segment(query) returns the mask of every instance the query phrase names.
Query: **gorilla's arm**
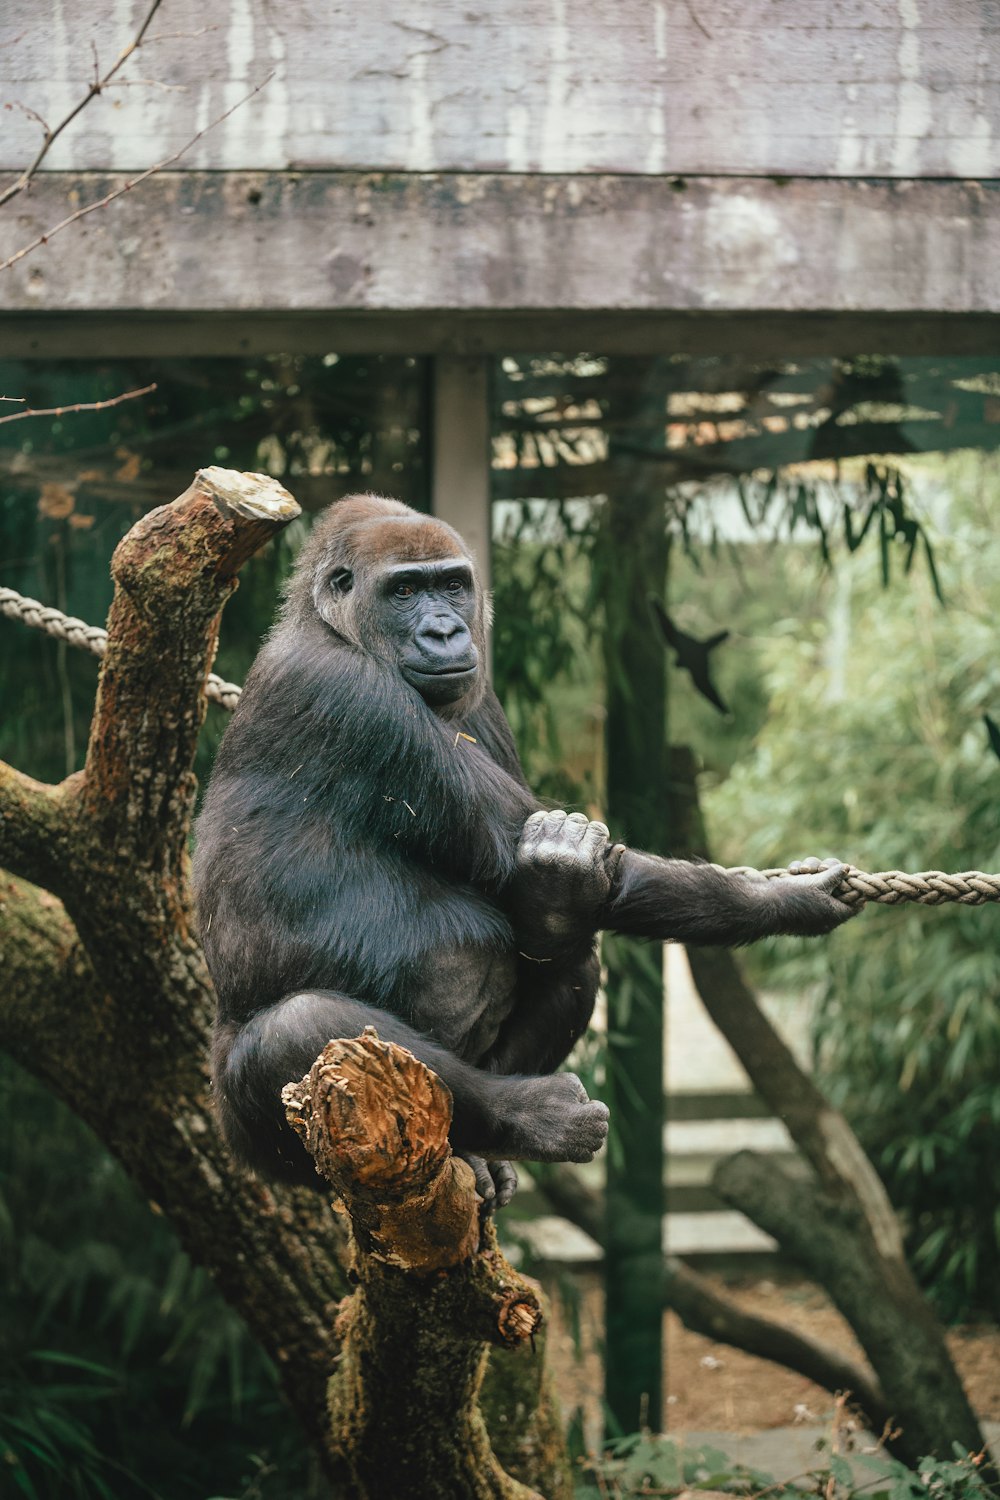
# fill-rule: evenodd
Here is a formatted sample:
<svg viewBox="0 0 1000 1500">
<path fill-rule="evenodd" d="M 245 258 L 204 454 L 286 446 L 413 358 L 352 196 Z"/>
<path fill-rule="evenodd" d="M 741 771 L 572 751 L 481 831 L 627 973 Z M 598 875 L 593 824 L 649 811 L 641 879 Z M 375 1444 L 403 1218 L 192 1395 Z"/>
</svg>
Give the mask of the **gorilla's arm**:
<svg viewBox="0 0 1000 1500">
<path fill-rule="evenodd" d="M 611 844 L 604 823 L 590 822 L 581 814 L 542 811 L 526 820 L 506 900 L 521 954 L 553 965 L 555 973 L 587 952 L 596 931 L 604 929 L 660 941 L 673 940 L 691 944 L 738 946 L 771 935 L 822 935 L 849 918 L 854 910 L 832 895 L 845 869 L 835 862 L 805 861 L 805 872 L 780 881 L 729 872 L 710 864 L 663 858 Z"/>
<path fill-rule="evenodd" d="M 554 1071 L 566 1058 L 590 1022 L 599 983 L 599 964 L 595 952 L 589 951 L 583 958 L 557 966 L 520 958 L 517 1004 L 483 1062 L 484 1067 L 500 1073 L 544 1073 Z"/>
<path fill-rule="evenodd" d="M 712 865 L 662 858 L 627 848 L 620 854 L 611 895 L 600 913 L 599 926 L 610 931 L 657 940 L 673 940 L 688 944 L 738 946 L 772 935 L 816 936 L 828 933 L 852 916 L 855 910 L 831 894 L 844 876 L 843 864 L 831 864 L 812 873 L 776 880 L 730 873 Z"/>
</svg>

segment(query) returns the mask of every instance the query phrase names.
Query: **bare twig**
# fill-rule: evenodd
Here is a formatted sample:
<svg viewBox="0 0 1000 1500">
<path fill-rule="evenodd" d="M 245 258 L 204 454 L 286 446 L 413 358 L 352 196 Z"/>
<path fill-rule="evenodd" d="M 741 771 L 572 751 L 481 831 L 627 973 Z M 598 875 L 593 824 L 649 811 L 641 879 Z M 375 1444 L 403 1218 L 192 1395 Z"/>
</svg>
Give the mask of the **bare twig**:
<svg viewBox="0 0 1000 1500">
<path fill-rule="evenodd" d="M 109 406 L 121 406 L 123 401 L 134 401 L 140 396 L 148 396 L 151 391 L 156 391 L 156 381 L 151 385 L 143 385 L 136 391 L 123 391 L 120 396 L 109 396 L 106 401 L 77 401 L 71 406 L 29 406 L 23 411 L 12 411 L 9 417 L 0 417 L 0 427 L 9 422 L 23 422 L 26 417 L 64 417 L 70 411 L 106 411 Z M 0 396 L 0 401 L 24 401 L 24 396 Z"/>
<path fill-rule="evenodd" d="M 686 7 L 692 21 L 696 26 L 708 40 L 712 40 L 712 34 L 707 28 L 699 17 L 690 0 L 685 0 Z"/>
<path fill-rule="evenodd" d="M 263 89 L 275 75 L 273 71 L 248 93 L 192 137 L 176 152 L 154 164 L 134 178 L 130 179 L 100 199 L 85 205 L 0 263 L 0 272 L 5 271 L 36 249 L 45 244 L 58 233 L 92 212 L 105 207 L 155 174 L 173 165 L 207 134 L 222 123 Z"/>
<path fill-rule="evenodd" d="M 103 77 L 99 76 L 96 49 L 94 53 L 95 75 L 84 96 L 55 127 L 50 129 L 33 110 L 20 106 L 42 123 L 44 131 L 43 142 L 34 158 L 13 183 L 0 192 L 0 207 L 25 190 L 58 137 L 81 112 L 93 98 L 97 96 L 126 62 L 142 44 L 146 32 L 163 0 L 153 0 L 140 29 Z"/>
</svg>

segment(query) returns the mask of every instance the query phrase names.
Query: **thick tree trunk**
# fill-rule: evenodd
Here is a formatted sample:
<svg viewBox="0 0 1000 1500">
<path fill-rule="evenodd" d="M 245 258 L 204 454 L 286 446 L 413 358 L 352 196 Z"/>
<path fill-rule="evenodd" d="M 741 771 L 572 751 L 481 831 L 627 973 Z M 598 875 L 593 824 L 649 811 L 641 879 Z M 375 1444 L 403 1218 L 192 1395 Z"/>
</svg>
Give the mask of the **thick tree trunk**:
<svg viewBox="0 0 1000 1500">
<path fill-rule="evenodd" d="M 844 1117 L 830 1105 L 775 1031 L 742 978 L 731 951 L 691 948 L 688 955 L 694 980 L 708 1012 L 739 1057 L 757 1091 L 786 1126 L 815 1175 L 815 1181 L 794 1181 L 773 1164 L 744 1151 L 717 1166 L 713 1183 L 719 1193 L 770 1234 L 824 1286 L 853 1329 L 872 1364 L 897 1433 L 891 1449 L 909 1465 L 928 1455 L 951 1457 L 953 1442 L 974 1453 L 985 1448 L 985 1441 L 947 1349 L 942 1328 L 923 1297 L 906 1262 L 899 1225 L 884 1186 Z M 671 792 L 676 855 L 707 858 L 692 757 L 687 750 L 676 750 L 671 761 Z"/>
<path fill-rule="evenodd" d="M 244 561 L 299 512 L 291 496 L 269 477 L 208 468 L 179 500 L 143 517 L 119 545 L 112 566 L 116 587 L 85 769 L 57 787 L 46 786 L 0 764 L 0 951 L 3 955 L 0 1042 L 87 1121 L 152 1201 L 171 1219 L 191 1257 L 207 1267 L 276 1364 L 286 1395 L 343 1496 L 358 1493 L 344 1471 L 342 1445 L 331 1421 L 326 1388 L 338 1361 L 341 1298 L 346 1290 L 347 1225 L 321 1192 L 270 1189 L 241 1172 L 228 1155 L 212 1112 L 207 1064 L 214 995 L 195 930 L 188 880 L 187 840 L 194 797 L 193 755 L 204 712 L 203 685 L 215 651 L 219 616 Z M 455 1346 L 469 1369 L 466 1422 L 481 1451 L 487 1442 L 472 1402 L 479 1357 L 462 1338 Z M 383 1366 L 395 1380 L 403 1433 L 407 1417 L 408 1357 Z M 560 1445 L 546 1450 L 547 1468 L 537 1456 L 543 1445 L 529 1443 L 525 1473 L 558 1474 Z M 459 1322 L 459 1279 L 454 1278 L 456 1315 L 437 1339 L 441 1366 L 451 1364 L 450 1330 Z M 419 1431 L 405 1434 L 419 1452 Z M 350 1361 L 340 1361 L 339 1384 Z"/>
</svg>

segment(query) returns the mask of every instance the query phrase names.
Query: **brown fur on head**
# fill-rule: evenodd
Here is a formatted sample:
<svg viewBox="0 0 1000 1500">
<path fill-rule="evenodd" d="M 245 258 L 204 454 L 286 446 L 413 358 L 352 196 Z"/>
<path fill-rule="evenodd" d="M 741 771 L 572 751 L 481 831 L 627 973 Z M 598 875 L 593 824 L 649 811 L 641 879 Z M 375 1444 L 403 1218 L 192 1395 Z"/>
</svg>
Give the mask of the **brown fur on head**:
<svg viewBox="0 0 1000 1500">
<path fill-rule="evenodd" d="M 485 635 L 490 604 L 483 591 L 469 549 L 459 534 L 446 523 L 423 514 L 396 500 L 372 494 L 357 494 L 338 500 L 321 513 L 300 553 L 288 587 L 284 618 L 304 621 L 317 614 L 340 639 L 383 660 L 395 660 L 391 650 L 378 628 L 374 606 L 378 577 L 389 565 L 461 558 L 473 568 L 476 613 L 470 627 L 481 660 L 478 681 L 462 701 L 464 710 L 480 699 L 485 687 Z"/>
</svg>

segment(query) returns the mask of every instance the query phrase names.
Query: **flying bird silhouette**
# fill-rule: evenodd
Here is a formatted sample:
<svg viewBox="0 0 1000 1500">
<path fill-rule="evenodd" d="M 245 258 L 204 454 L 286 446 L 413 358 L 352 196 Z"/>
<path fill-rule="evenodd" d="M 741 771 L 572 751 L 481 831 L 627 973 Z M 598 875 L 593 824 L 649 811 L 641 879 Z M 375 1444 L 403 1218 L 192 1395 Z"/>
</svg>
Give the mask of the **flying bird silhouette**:
<svg viewBox="0 0 1000 1500">
<path fill-rule="evenodd" d="M 987 732 L 990 746 L 999 760 L 1000 758 L 1000 727 L 989 715 L 984 713 L 983 719 Z"/>
<path fill-rule="evenodd" d="M 730 711 L 711 679 L 709 653 L 729 638 L 730 632 L 724 629 L 704 640 L 699 640 L 680 630 L 671 620 L 658 599 L 651 597 L 650 603 L 667 646 L 675 653 L 676 665 L 688 672 L 697 691 L 723 715 L 728 715 Z"/>
</svg>

